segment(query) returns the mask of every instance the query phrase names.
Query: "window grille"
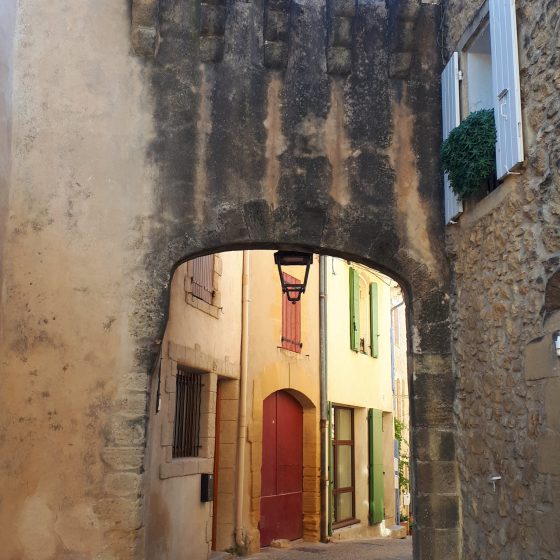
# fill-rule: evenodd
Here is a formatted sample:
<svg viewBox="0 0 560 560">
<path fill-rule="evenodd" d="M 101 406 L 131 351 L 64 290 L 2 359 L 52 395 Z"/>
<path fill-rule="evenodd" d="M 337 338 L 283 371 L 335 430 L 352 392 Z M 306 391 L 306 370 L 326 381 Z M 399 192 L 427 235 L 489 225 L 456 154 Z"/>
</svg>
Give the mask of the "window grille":
<svg viewBox="0 0 560 560">
<path fill-rule="evenodd" d="M 195 457 L 199 455 L 201 397 L 202 385 L 202 374 L 197 372 L 190 371 L 182 368 L 178 368 L 176 379 L 176 400 L 174 424 L 173 446 L 172 453 L 173 458 L 180 457 Z"/>
<path fill-rule="evenodd" d="M 192 264 L 192 295 L 210 304 L 212 304 L 214 292 L 214 285 L 213 281 L 214 271 L 214 254 L 193 259 Z"/>
</svg>

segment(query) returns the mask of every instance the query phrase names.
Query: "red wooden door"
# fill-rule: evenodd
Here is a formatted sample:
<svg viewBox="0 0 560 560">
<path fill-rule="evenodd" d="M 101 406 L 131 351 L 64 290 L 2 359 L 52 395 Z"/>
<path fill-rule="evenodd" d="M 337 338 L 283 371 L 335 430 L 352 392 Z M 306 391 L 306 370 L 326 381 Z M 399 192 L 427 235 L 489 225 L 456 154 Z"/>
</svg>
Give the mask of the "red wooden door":
<svg viewBox="0 0 560 560">
<path fill-rule="evenodd" d="M 301 538 L 303 534 L 302 511 L 303 440 L 303 410 L 297 400 L 284 391 L 278 391 L 265 399 L 263 403 L 263 429 L 261 487 L 261 515 L 259 524 L 261 539 L 261 546 L 268 546 L 273 539 L 282 538 L 292 540 Z"/>
</svg>

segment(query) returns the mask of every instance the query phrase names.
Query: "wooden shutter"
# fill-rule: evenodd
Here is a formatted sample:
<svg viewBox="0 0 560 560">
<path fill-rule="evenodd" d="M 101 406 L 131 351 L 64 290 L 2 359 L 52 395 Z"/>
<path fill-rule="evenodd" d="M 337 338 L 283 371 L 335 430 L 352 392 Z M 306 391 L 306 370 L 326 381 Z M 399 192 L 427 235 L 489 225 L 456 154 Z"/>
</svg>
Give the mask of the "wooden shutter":
<svg viewBox="0 0 560 560">
<path fill-rule="evenodd" d="M 302 344 L 301 341 L 301 300 L 294 303 L 289 301 L 285 292 L 282 296 L 282 348 L 295 352 L 301 353 Z M 283 276 L 286 283 L 300 283 L 300 281 L 289 274 L 283 273 Z"/>
<path fill-rule="evenodd" d="M 458 53 L 454 52 L 451 58 L 445 68 L 441 76 L 442 104 L 442 123 L 443 141 L 447 138 L 452 130 L 460 124 L 459 78 Z M 448 175 L 444 173 L 444 193 L 445 223 L 448 223 L 462 213 L 463 208 L 461 199 L 452 191 Z"/>
<path fill-rule="evenodd" d="M 374 409 L 368 409 L 368 431 L 369 487 L 369 521 L 370 525 L 380 523 L 384 518 L 384 495 L 383 462 L 382 427 L 382 411 Z"/>
<path fill-rule="evenodd" d="M 214 270 L 214 255 L 206 255 L 206 256 L 195 258 L 192 262 L 192 295 L 210 304 L 212 304 L 214 292 L 213 282 Z"/>
<path fill-rule="evenodd" d="M 356 269 L 350 267 L 349 272 L 350 304 L 350 345 L 352 350 L 359 351 L 359 342 L 360 326 L 359 322 L 360 318 L 359 311 L 360 307 L 359 304 L 359 275 Z"/>
<path fill-rule="evenodd" d="M 371 335 L 370 348 L 371 356 L 377 359 L 379 351 L 379 343 L 378 320 L 378 287 L 377 283 L 370 283 L 370 337 Z"/>
<path fill-rule="evenodd" d="M 496 157 L 497 175 L 498 180 L 502 178 L 523 160 L 523 145 L 521 119 L 521 103 L 518 56 L 516 15 L 515 10 L 515 0 L 489 0 L 492 65 L 492 82 L 494 101 L 494 113 L 497 131 Z"/>
</svg>

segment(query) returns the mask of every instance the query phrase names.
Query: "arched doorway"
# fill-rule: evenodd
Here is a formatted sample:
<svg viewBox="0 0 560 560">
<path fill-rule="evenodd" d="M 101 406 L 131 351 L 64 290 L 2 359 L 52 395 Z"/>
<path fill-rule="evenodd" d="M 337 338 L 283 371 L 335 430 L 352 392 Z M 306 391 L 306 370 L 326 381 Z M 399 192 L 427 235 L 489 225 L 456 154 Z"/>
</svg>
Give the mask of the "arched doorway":
<svg viewBox="0 0 560 560">
<path fill-rule="evenodd" d="M 293 540 L 303 537 L 302 503 L 303 492 L 303 409 L 300 403 L 286 391 L 277 391 L 266 398 L 263 403 L 263 429 L 261 483 L 261 500 L 260 523 L 261 546 L 268 546 L 274 538 Z"/>
</svg>

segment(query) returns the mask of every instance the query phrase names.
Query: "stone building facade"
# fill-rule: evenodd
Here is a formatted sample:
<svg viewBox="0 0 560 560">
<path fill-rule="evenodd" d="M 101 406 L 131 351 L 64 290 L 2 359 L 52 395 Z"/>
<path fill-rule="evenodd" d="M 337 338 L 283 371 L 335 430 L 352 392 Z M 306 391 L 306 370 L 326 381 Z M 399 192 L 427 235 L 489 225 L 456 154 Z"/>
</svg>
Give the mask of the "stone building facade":
<svg viewBox="0 0 560 560">
<path fill-rule="evenodd" d="M 558 77 L 558 11 L 554 2 L 519 0 L 518 13 L 527 165 L 520 176 L 509 177 L 495 193 L 464 214 L 456 228 L 448 228 L 448 244 L 453 263 L 453 293 L 445 250 L 439 166 L 441 45 L 452 50 L 480 3 L 450 0 L 442 6 L 413 0 L 361 3 L 332 0 L 326 6 L 313 0 L 221 3 L 144 0 L 123 1 L 5 0 L 0 5 L 0 87 L 1 283 L 0 364 L 2 381 L 0 417 L 0 540 L 5 557 L 44 560 L 93 557 L 105 560 L 142 558 L 146 536 L 144 518 L 146 410 L 149 379 L 164 332 L 172 271 L 189 257 L 222 249 L 291 247 L 323 252 L 370 265 L 399 279 L 407 297 L 416 497 L 415 558 L 446 559 L 488 557 L 551 558 L 558 546 L 552 525 L 559 502 L 554 368 L 536 373 L 528 367 L 555 319 L 543 314 L 545 287 L 558 265 Z M 484 464 L 503 477 L 494 495 L 490 489 Z M 455 377 L 452 372 L 449 300 L 453 308 Z"/>
<path fill-rule="evenodd" d="M 559 326 L 554 314 L 555 304 L 545 307 L 545 293 L 548 282 L 558 269 L 560 252 L 560 74 L 558 70 L 560 51 L 560 7 L 557 3 L 520 0 L 516 2 L 523 129 L 526 160 L 516 175 L 508 176 L 497 189 L 481 200 L 468 202 L 457 224 L 448 226 L 447 239 L 453 274 L 452 308 L 454 364 L 457 387 L 455 409 L 458 427 L 457 449 L 462 495 L 463 539 L 463 557 L 470 559 L 557 559 L 560 546 L 557 518 L 560 511 L 560 439 L 557 410 L 560 394 L 558 379 L 558 359 L 554 353 L 552 336 Z M 461 37 L 485 7 L 484 2 L 448 0 L 444 19 L 446 55 L 456 49 Z M 500 476 L 494 487 L 488 478 Z"/>
</svg>

